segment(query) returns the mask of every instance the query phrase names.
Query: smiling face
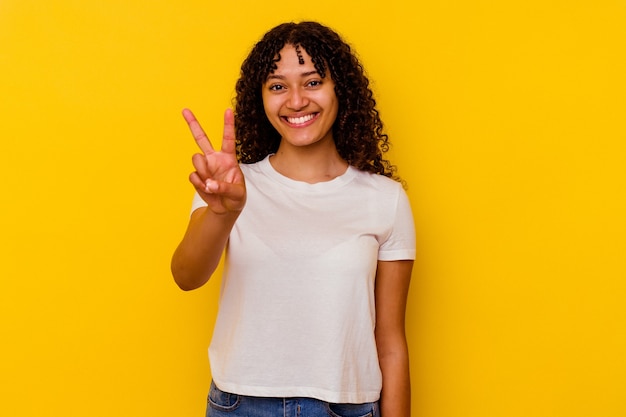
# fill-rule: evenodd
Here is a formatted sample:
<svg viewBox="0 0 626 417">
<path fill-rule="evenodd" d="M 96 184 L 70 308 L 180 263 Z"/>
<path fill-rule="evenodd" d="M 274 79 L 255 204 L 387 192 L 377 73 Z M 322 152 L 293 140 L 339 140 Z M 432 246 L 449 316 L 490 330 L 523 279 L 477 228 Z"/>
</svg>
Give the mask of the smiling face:
<svg viewBox="0 0 626 417">
<path fill-rule="evenodd" d="M 334 89 L 335 85 L 327 71 L 326 77 L 322 78 L 315 68 L 310 56 L 301 48 L 288 44 L 280 52 L 280 60 L 275 71 L 269 74 L 262 88 L 262 97 L 266 115 L 273 127 L 277 130 L 281 137 L 281 148 L 294 147 L 303 147 L 326 144 L 334 145 L 332 133 L 332 127 L 337 115 L 338 107 L 338 102 Z"/>
</svg>

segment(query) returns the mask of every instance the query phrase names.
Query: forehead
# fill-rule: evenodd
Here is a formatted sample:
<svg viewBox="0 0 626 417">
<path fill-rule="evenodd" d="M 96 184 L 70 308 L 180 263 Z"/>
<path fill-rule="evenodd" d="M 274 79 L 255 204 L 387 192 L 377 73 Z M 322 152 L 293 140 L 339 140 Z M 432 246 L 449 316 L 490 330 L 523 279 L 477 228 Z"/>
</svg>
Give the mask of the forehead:
<svg viewBox="0 0 626 417">
<path fill-rule="evenodd" d="M 311 58 L 305 49 L 301 45 L 286 44 L 278 53 L 275 57 L 275 62 L 279 65 L 282 63 L 292 64 L 296 63 L 299 65 L 305 65 L 309 63 L 312 63 Z"/>
<path fill-rule="evenodd" d="M 302 47 L 298 48 L 290 44 L 287 44 L 279 51 L 275 57 L 273 66 L 267 74 L 264 82 L 272 79 L 295 76 L 297 77 L 308 76 L 318 72 L 310 57 Z"/>
<path fill-rule="evenodd" d="M 288 43 L 283 46 L 275 55 L 271 65 L 263 79 L 264 82 L 271 78 L 281 77 L 290 75 L 299 76 L 308 76 L 314 73 L 319 74 L 322 78 L 326 78 L 326 69 L 324 63 L 316 63 L 306 50 L 305 48 L 300 45 Z"/>
</svg>

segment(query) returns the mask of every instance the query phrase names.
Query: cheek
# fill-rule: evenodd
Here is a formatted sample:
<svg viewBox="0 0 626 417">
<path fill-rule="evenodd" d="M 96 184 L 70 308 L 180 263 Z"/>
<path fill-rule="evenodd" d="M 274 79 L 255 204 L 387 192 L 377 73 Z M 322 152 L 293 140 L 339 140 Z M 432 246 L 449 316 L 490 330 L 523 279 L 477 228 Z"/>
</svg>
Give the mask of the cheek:
<svg viewBox="0 0 626 417">
<path fill-rule="evenodd" d="M 273 109 L 271 101 L 264 98 L 263 103 L 263 108 L 266 116 L 271 122 L 273 115 Z"/>
<path fill-rule="evenodd" d="M 264 111 L 265 109 L 266 114 L 272 113 L 277 111 L 277 109 L 279 106 L 277 102 L 277 98 L 269 94 L 263 94 L 262 96 Z"/>
<path fill-rule="evenodd" d="M 326 98 L 326 107 L 335 111 L 335 113 L 337 112 L 338 104 L 338 99 L 333 89 L 329 92 L 327 93 Z"/>
<path fill-rule="evenodd" d="M 334 97 L 329 103 L 329 107 L 333 113 L 333 119 L 336 118 L 336 117 L 338 113 L 338 108 L 339 106 L 338 101 L 336 97 Z"/>
<path fill-rule="evenodd" d="M 267 112 L 268 106 L 268 102 L 269 102 L 268 98 L 264 92 L 261 97 L 262 98 L 262 102 L 264 110 Z"/>
<path fill-rule="evenodd" d="M 274 105 L 273 104 L 271 100 L 268 101 L 264 100 L 263 104 L 264 110 L 265 115 L 267 119 L 274 128 L 278 130 L 280 122 L 277 113 L 276 106 Z"/>
</svg>

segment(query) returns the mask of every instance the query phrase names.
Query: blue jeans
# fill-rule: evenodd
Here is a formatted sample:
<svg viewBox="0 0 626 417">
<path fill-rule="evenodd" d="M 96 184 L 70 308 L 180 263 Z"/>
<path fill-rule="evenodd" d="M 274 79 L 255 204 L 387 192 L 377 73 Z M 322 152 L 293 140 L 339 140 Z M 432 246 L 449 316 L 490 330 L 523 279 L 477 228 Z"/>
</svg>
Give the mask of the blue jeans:
<svg viewBox="0 0 626 417">
<path fill-rule="evenodd" d="M 334 404 L 311 398 L 277 398 L 255 397 L 232 394 L 220 390 L 211 382 L 206 414 L 207 417 L 380 417 L 379 406 L 378 402 L 359 404 Z"/>
</svg>

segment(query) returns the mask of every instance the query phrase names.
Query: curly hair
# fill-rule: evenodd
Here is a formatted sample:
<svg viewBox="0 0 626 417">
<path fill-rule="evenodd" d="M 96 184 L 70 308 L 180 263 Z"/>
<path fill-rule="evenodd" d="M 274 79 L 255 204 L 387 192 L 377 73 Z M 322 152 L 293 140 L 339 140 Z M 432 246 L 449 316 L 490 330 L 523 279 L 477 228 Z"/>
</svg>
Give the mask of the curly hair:
<svg viewBox="0 0 626 417">
<path fill-rule="evenodd" d="M 287 44 L 303 48 L 311 58 L 314 66 L 322 78 L 329 74 L 335 85 L 335 91 L 338 101 L 338 113 L 332 128 L 333 137 L 340 156 L 353 166 L 361 170 L 386 176 L 401 181 L 396 174 L 396 167 L 383 157 L 390 145 L 387 134 L 383 133 L 383 125 L 363 67 L 346 42 L 333 30 L 316 22 L 283 23 L 270 30 L 253 48 L 241 67 L 240 77 L 236 84 L 235 113 L 235 125 L 237 141 L 237 158 L 242 163 L 254 163 L 277 151 L 281 138 L 265 115 L 262 96 L 262 86 L 270 73 L 276 70 L 282 48 Z"/>
</svg>

